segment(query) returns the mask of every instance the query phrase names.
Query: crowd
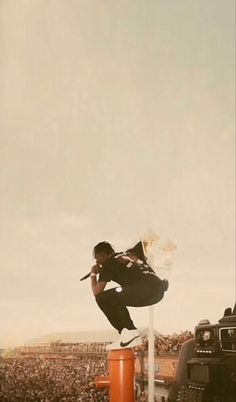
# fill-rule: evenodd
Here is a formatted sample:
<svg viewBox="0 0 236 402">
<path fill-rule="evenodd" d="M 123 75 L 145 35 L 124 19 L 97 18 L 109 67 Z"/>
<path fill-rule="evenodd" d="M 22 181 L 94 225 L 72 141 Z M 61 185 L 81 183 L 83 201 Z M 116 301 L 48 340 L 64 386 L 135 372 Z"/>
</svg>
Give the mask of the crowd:
<svg viewBox="0 0 236 402">
<path fill-rule="evenodd" d="M 3 402 L 95 402 L 103 402 L 108 401 L 108 395 L 107 390 L 99 390 L 95 388 L 94 380 L 96 376 L 106 374 L 106 362 L 101 360 L 95 361 L 91 358 L 86 357 L 83 359 L 68 361 L 60 359 L 49 360 L 36 358 L 32 359 L 0 359 L 0 401 Z"/>
<path fill-rule="evenodd" d="M 23 354 L 31 353 L 35 354 L 54 353 L 58 355 L 62 354 L 66 355 L 89 354 L 102 354 L 106 353 L 106 343 L 97 342 L 91 343 L 87 343 L 65 344 L 59 341 L 43 345 L 32 345 L 24 346 L 18 349 L 19 352 Z M 159 335 L 155 337 L 155 347 L 154 347 L 156 355 L 167 353 L 175 353 L 179 352 L 182 344 L 187 340 L 193 337 L 192 331 L 185 331 L 179 334 L 165 335 Z M 148 337 L 144 335 L 142 346 L 135 348 L 138 352 L 140 348 L 146 353 L 148 349 Z"/>
<path fill-rule="evenodd" d="M 159 335 L 155 337 L 154 344 L 155 355 L 174 353 L 178 353 L 180 350 L 183 343 L 189 339 L 193 338 L 193 335 L 191 331 L 184 331 L 179 334 L 165 335 Z M 148 338 L 147 335 L 144 339 L 143 345 L 139 348 L 145 352 L 148 350 Z"/>
<path fill-rule="evenodd" d="M 12 358 L 10 359 L 0 359 L 0 401 L 3 402 L 109 402 L 109 395 L 107 389 L 100 390 L 96 389 L 94 380 L 96 376 L 109 374 L 106 371 L 106 359 L 94 361 L 91 357 L 77 360 L 67 361 L 63 359 L 55 359 L 51 360 L 36 358 L 26 359 Z M 148 402 L 148 394 L 144 391 L 139 391 L 136 388 L 136 402 Z"/>
<path fill-rule="evenodd" d="M 94 381 L 96 376 L 107 375 L 107 355 L 105 351 L 106 343 L 64 344 L 59 342 L 55 342 L 47 345 L 29 346 L 18 348 L 15 358 L 0 358 L 0 402 L 108 402 L 109 398 L 107 389 L 96 389 Z M 156 355 L 177 353 L 180 349 L 183 342 L 193 337 L 191 331 L 185 331 L 180 334 L 166 335 L 168 336 L 160 335 L 155 338 L 155 351 Z M 148 397 L 146 391 L 138 390 L 136 402 L 148 402 Z M 144 336 L 144 341 L 142 346 L 135 349 L 137 355 L 141 352 L 147 353 L 148 345 L 148 338 Z"/>
<path fill-rule="evenodd" d="M 90 353 L 91 354 L 97 354 L 106 352 L 106 343 L 97 342 L 89 343 L 83 342 L 71 344 L 67 343 L 63 343 L 59 341 L 53 342 L 45 344 L 39 345 L 26 345 L 18 348 L 18 352 L 25 354 L 29 353 L 39 354 L 52 353 L 69 355 L 86 354 Z"/>
</svg>

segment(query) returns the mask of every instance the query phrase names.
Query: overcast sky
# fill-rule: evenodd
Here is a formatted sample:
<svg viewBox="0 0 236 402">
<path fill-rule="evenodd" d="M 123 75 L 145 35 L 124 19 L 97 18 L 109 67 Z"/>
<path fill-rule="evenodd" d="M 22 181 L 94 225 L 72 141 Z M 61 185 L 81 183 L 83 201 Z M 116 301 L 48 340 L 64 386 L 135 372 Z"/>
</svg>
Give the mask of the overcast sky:
<svg viewBox="0 0 236 402">
<path fill-rule="evenodd" d="M 200 319 L 208 318 L 214 323 L 221 317 L 225 308 L 233 305 L 235 298 L 235 177 L 234 28 L 235 0 L 118 0 L 0 0 L 0 11 L 0 259 L 0 347 L 24 343 L 28 339 L 56 331 L 73 331 L 111 328 L 109 324 L 94 302 L 89 281 L 78 281 L 92 266 L 92 248 L 100 240 L 109 240 L 118 251 L 131 246 L 150 229 L 160 236 L 160 244 L 169 237 L 177 246 L 170 275 L 170 288 L 163 301 L 155 307 L 155 328 L 164 334 L 187 329 L 192 330 Z M 148 308 L 130 309 L 137 326 L 148 326 Z"/>
</svg>

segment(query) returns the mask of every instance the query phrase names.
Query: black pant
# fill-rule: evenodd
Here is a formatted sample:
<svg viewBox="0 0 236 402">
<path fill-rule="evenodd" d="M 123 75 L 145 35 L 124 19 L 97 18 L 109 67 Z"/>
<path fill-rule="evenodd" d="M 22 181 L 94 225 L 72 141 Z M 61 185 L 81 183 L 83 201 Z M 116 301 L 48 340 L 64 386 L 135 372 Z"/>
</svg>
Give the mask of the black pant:
<svg viewBox="0 0 236 402">
<path fill-rule="evenodd" d="M 120 286 L 102 292 L 96 295 L 96 302 L 114 328 L 121 332 L 124 327 L 130 330 L 136 328 L 131 318 L 128 310 L 126 306 L 137 307 L 144 307 L 158 303 L 163 297 L 164 293 L 161 281 L 151 280 L 133 284 Z"/>
</svg>

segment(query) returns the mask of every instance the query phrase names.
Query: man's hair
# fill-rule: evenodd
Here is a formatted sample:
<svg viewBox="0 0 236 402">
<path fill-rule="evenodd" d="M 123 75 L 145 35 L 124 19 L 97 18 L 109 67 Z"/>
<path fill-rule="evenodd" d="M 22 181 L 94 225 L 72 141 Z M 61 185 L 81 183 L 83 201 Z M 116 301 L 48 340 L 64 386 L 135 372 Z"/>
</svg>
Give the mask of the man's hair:
<svg viewBox="0 0 236 402">
<path fill-rule="evenodd" d="M 113 254 L 115 252 L 112 246 L 109 242 L 105 241 L 99 243 L 94 247 L 93 251 L 93 255 L 94 257 L 99 253 L 103 253 L 107 255 Z"/>
</svg>

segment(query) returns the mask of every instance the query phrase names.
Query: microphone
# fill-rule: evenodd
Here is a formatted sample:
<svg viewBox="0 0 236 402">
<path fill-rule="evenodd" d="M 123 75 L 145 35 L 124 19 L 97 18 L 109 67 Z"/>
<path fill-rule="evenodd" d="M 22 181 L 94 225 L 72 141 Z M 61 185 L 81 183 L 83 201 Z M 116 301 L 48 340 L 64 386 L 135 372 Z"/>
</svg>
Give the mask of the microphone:
<svg viewBox="0 0 236 402">
<path fill-rule="evenodd" d="M 90 277 L 91 272 L 90 272 L 84 276 L 79 280 L 82 281 L 88 278 L 89 277 Z M 102 267 L 100 266 L 97 264 L 96 264 L 99 268 L 99 269 Z"/>
<path fill-rule="evenodd" d="M 90 272 L 84 276 L 79 280 L 82 281 L 88 278 L 89 276 L 90 278 L 90 273 L 92 272 Z"/>
</svg>

